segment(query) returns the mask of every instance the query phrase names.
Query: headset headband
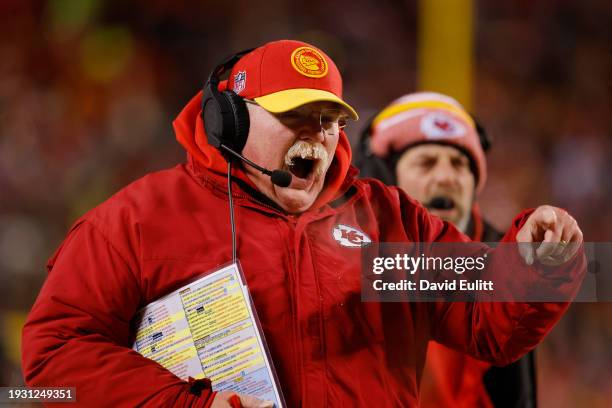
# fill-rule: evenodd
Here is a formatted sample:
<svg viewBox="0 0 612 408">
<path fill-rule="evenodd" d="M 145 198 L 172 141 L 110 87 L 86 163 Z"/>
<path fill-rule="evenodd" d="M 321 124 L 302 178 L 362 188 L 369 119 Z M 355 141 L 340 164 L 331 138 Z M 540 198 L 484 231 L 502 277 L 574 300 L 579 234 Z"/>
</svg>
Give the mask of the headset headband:
<svg viewBox="0 0 612 408">
<path fill-rule="evenodd" d="M 240 96 L 230 90 L 219 91 L 220 76 L 229 70 L 245 55 L 254 50 L 252 48 L 233 54 L 226 58 L 212 70 L 204 86 L 202 100 L 202 117 L 209 145 L 218 148 L 223 144 L 239 153 L 244 146 L 249 131 L 249 117 L 245 102 Z"/>
<path fill-rule="evenodd" d="M 231 55 L 227 57 L 219 64 L 212 70 L 208 78 L 207 83 L 213 85 L 212 91 L 218 93 L 218 85 L 220 81 L 220 76 L 228 70 L 232 68 L 243 56 L 249 53 L 256 48 L 250 48 Z"/>
</svg>

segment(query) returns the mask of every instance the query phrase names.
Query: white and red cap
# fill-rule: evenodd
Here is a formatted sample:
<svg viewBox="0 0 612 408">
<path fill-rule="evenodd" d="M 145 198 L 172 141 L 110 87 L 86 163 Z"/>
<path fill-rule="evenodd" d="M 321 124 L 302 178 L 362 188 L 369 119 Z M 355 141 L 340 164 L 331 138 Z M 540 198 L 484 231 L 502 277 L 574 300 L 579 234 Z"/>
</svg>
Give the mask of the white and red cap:
<svg viewBox="0 0 612 408">
<path fill-rule="evenodd" d="M 431 92 L 419 92 L 403 96 L 395 100 L 380 112 L 373 120 L 371 126 L 370 149 L 373 154 L 381 158 L 386 158 L 395 152 L 400 152 L 414 145 L 426 143 L 435 143 L 453 146 L 466 153 L 474 165 L 476 171 L 477 191 L 481 191 L 486 181 L 486 158 L 473 119 L 455 99 L 442 94 Z"/>
</svg>

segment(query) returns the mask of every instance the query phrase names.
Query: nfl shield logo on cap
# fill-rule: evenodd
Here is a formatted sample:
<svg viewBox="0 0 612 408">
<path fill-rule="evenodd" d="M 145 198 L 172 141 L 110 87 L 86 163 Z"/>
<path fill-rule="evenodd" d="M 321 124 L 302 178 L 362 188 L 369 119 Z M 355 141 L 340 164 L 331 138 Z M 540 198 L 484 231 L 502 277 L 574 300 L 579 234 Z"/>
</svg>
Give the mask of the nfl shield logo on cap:
<svg viewBox="0 0 612 408">
<path fill-rule="evenodd" d="M 239 94 L 245 89 L 246 85 L 246 71 L 238 71 L 234 77 L 234 81 L 233 90 L 236 94 Z"/>
</svg>

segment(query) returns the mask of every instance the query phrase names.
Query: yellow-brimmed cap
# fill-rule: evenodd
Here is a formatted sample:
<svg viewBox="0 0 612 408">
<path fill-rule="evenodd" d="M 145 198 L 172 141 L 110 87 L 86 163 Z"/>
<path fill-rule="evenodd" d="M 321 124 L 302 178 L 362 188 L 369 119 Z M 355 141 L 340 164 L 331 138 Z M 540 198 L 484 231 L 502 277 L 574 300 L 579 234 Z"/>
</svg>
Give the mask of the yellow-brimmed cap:
<svg viewBox="0 0 612 408">
<path fill-rule="evenodd" d="M 266 110 L 273 113 L 279 113 L 294 109 L 307 103 L 320 102 L 332 102 L 341 105 L 347 112 L 353 120 L 358 120 L 358 114 L 352 107 L 337 96 L 331 92 L 317 89 L 307 88 L 300 88 L 298 89 L 291 89 L 280 91 L 264 96 L 253 98 L 257 103 Z"/>
<path fill-rule="evenodd" d="M 315 102 L 331 102 L 336 103 L 346 110 L 351 119 L 357 120 L 358 116 L 355 110 L 342 99 L 342 78 L 335 64 L 323 51 L 309 44 L 297 41 L 287 40 L 281 40 L 268 43 L 243 56 L 234 66 L 228 79 L 228 88 L 243 98 L 254 100 L 265 109 L 273 113 L 284 112 L 305 104 Z"/>
</svg>

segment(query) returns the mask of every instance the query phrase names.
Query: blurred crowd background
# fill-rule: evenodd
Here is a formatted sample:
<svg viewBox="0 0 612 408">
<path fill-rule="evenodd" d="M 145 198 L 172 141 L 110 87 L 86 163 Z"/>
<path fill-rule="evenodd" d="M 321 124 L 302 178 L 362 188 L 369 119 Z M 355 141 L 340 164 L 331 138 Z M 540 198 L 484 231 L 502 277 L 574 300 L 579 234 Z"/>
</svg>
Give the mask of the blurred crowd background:
<svg viewBox="0 0 612 408">
<path fill-rule="evenodd" d="M 1 0 L 0 5 L 0 299 L 0 386 L 23 384 L 19 364 L 19 329 L 46 276 L 45 264 L 74 220 L 134 179 L 184 160 L 184 153 L 173 137 L 171 122 L 185 103 L 201 88 L 210 70 L 226 55 L 278 38 L 302 39 L 323 48 L 336 61 L 344 77 L 345 98 L 366 118 L 396 97 L 417 90 L 418 5 L 416 0 L 262 1 L 203 1 Z M 489 158 L 490 178 L 480 200 L 485 216 L 503 230 L 519 209 L 549 203 L 566 208 L 578 219 L 588 241 L 612 241 L 612 3 L 608 0 L 474 0 L 474 42 L 472 110 L 494 139 Z M 575 304 L 538 350 L 538 383 L 540 403 L 545 407 L 612 407 L 612 306 L 605 303 Z M 354 142 L 364 120 L 347 128 Z"/>
</svg>

